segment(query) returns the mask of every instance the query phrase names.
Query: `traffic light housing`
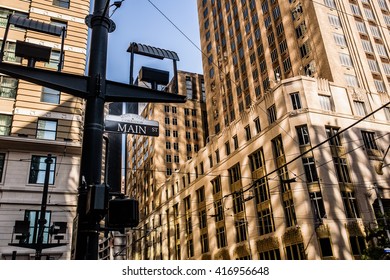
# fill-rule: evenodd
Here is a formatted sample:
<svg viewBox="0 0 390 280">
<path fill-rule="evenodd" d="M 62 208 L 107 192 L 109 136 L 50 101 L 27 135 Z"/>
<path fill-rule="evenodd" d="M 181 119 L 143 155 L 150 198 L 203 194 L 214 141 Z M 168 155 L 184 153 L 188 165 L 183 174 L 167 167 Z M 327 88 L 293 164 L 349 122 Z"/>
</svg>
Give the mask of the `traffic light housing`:
<svg viewBox="0 0 390 280">
<path fill-rule="evenodd" d="M 139 222 L 139 204 L 137 200 L 129 198 L 116 198 L 109 201 L 108 204 L 108 228 L 116 228 L 120 229 L 127 228 L 132 228 L 137 226 Z"/>
</svg>

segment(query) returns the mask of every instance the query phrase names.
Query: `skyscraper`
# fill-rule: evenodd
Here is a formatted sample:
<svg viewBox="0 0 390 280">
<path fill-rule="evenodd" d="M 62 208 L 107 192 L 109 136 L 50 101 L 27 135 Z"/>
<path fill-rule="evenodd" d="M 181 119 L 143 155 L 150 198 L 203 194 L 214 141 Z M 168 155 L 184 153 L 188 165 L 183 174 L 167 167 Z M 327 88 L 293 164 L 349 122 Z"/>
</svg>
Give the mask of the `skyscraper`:
<svg viewBox="0 0 390 280">
<path fill-rule="evenodd" d="M 205 147 L 199 150 L 196 156 L 185 162 L 158 188 L 167 191 L 160 204 L 143 216 L 138 230 L 129 235 L 129 258 L 198 259 L 272 259 L 359 259 L 367 255 L 366 247 L 375 245 L 367 239 L 369 230 L 375 230 L 383 226 L 383 214 L 389 216 L 390 195 L 389 170 L 384 167 L 389 155 L 390 109 L 383 106 L 389 103 L 387 75 L 389 47 L 387 43 L 389 38 L 387 26 L 389 14 L 387 1 L 292 0 L 288 1 L 266 0 L 198 0 L 198 6 L 209 134 Z M 379 208 L 380 201 L 386 205 L 384 214 Z M 146 199 L 154 199 L 147 192 Z"/>
<path fill-rule="evenodd" d="M 0 216 L 1 223 L 0 242 L 0 259 L 9 259 L 13 257 L 19 259 L 27 259 L 34 258 L 34 250 L 16 246 L 8 246 L 8 243 L 32 244 L 37 241 L 37 225 L 41 203 L 46 164 L 45 160 L 50 153 L 54 159 L 50 170 L 48 203 L 43 243 L 57 242 L 53 235 L 49 234 L 49 227 L 60 222 L 65 225 L 66 233 L 62 234 L 64 239 L 57 239 L 69 245 L 43 250 L 44 258 L 55 259 L 69 259 L 72 227 L 72 222 L 76 211 L 78 182 L 81 147 L 84 101 L 71 95 L 1 74 L 0 95 Z M 21 1 L 0 0 L 0 32 L 3 38 L 8 15 L 15 15 L 67 28 L 64 44 L 64 62 L 62 72 L 66 72 L 83 75 L 86 67 L 87 29 L 83 19 L 89 12 L 89 0 L 41 0 Z M 11 24 L 3 58 L 4 62 L 27 65 L 27 61 L 15 55 L 15 42 L 19 40 L 51 48 L 50 62 L 37 62 L 35 67 L 57 70 L 61 52 L 61 38 L 15 27 Z M 26 233 L 15 232 L 15 221 L 27 222 L 28 226 Z"/>
<path fill-rule="evenodd" d="M 363 1 L 313 0 L 307 1 L 291 0 L 287 1 L 267 0 L 260 1 L 248 0 L 227 1 L 215 0 L 199 0 L 198 5 L 202 53 L 206 88 L 208 92 L 208 112 L 213 112 L 209 117 L 210 133 L 217 133 L 232 122 L 255 101 L 261 97 L 280 80 L 300 75 L 322 78 L 338 84 L 356 88 L 364 92 L 386 93 L 389 89 L 388 77 L 390 77 L 389 44 L 390 9 L 387 0 Z M 226 110 L 227 114 L 220 114 Z"/>
</svg>

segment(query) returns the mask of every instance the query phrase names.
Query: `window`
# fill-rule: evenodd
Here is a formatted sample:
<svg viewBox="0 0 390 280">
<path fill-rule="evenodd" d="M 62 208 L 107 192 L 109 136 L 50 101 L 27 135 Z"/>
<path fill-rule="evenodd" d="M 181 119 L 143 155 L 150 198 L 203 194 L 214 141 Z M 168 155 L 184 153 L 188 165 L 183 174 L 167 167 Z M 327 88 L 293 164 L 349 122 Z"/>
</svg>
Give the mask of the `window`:
<svg viewBox="0 0 390 280">
<path fill-rule="evenodd" d="M 307 28 L 305 23 L 304 21 L 296 28 L 295 29 L 297 39 L 301 38 L 302 37 L 306 34 Z"/>
<path fill-rule="evenodd" d="M 226 238 L 225 227 L 223 226 L 221 227 L 216 229 L 217 246 L 218 248 L 222 248 L 226 246 L 227 245 Z"/>
<path fill-rule="evenodd" d="M 218 222 L 223 220 L 224 218 L 224 213 L 222 201 L 220 198 L 219 200 L 215 201 L 214 204 L 214 213 L 215 221 Z"/>
<path fill-rule="evenodd" d="M 170 142 L 166 142 L 166 149 L 171 149 L 171 143 Z"/>
<path fill-rule="evenodd" d="M 260 211 L 258 211 L 258 221 L 259 231 L 259 235 L 262 235 L 270 233 L 274 231 L 275 229 L 274 225 L 274 221 L 272 211 L 271 206 L 268 207 Z"/>
<path fill-rule="evenodd" d="M 198 204 L 204 202 L 205 198 L 205 191 L 204 187 L 199 188 L 196 192 L 197 194 L 197 196 Z"/>
<path fill-rule="evenodd" d="M 261 148 L 249 155 L 250 163 L 250 168 L 252 172 L 253 172 L 260 168 L 264 166 L 265 162 L 265 161 L 262 148 Z"/>
<path fill-rule="evenodd" d="M 206 228 L 207 226 L 207 213 L 205 209 L 204 209 L 200 211 L 199 212 L 199 225 L 200 229 Z"/>
<path fill-rule="evenodd" d="M 10 115 L 0 114 L 0 135 L 4 135 L 6 136 L 10 135 L 11 129 L 12 116 Z"/>
<path fill-rule="evenodd" d="M 264 251 L 259 253 L 259 259 L 262 260 L 281 260 L 280 253 L 279 249 L 272 249 L 274 250 Z"/>
<path fill-rule="evenodd" d="M 341 183 L 351 183 L 347 162 L 345 158 L 334 157 L 333 159 L 336 170 L 337 178 L 338 176 L 338 181 Z"/>
<path fill-rule="evenodd" d="M 64 27 L 66 31 L 67 29 L 67 22 L 63 21 L 55 20 L 57 19 L 52 19 L 50 23 L 52 25 L 53 25 L 60 27 L 63 31 Z"/>
<path fill-rule="evenodd" d="M 12 10 L 0 7 L 0 27 L 6 27 L 7 22 L 8 18 L 8 16 L 12 14 L 13 15 L 20 16 L 18 17 L 23 17 L 27 18 L 29 16 L 25 13 L 24 13 L 17 11 Z M 13 26 L 12 24 L 11 27 Z"/>
<path fill-rule="evenodd" d="M 234 183 L 239 181 L 241 179 L 240 164 L 238 163 L 232 167 L 228 169 L 229 175 L 229 181 L 230 185 L 234 184 Z"/>
<path fill-rule="evenodd" d="M 381 9 L 387 11 L 389 10 L 385 0 L 378 0 L 379 5 Z"/>
<path fill-rule="evenodd" d="M 171 163 L 172 161 L 172 156 L 170 155 L 166 155 L 166 161 L 167 163 Z"/>
<path fill-rule="evenodd" d="M 298 91 L 297 93 L 290 94 L 291 102 L 292 102 L 293 110 L 301 109 L 302 108 L 300 98 Z"/>
<path fill-rule="evenodd" d="M 230 142 L 228 141 L 226 142 L 225 143 L 225 151 L 227 156 L 230 155 L 231 151 L 230 150 Z"/>
<path fill-rule="evenodd" d="M 326 213 L 325 210 L 323 199 L 321 191 L 317 191 L 319 192 L 310 192 L 310 199 L 312 204 L 314 215 L 316 219 L 317 222 L 319 222 L 324 218 L 325 218 Z"/>
<path fill-rule="evenodd" d="M 320 245 L 322 258 L 328 258 L 333 256 L 332 248 L 330 238 L 321 238 L 319 239 L 319 243 Z"/>
<path fill-rule="evenodd" d="M 165 132 L 165 136 L 168 137 L 170 137 L 171 133 L 170 134 L 170 130 L 166 130 Z"/>
<path fill-rule="evenodd" d="M 336 6 L 334 0 L 324 0 L 324 4 L 328 7 L 331 8 L 336 8 Z"/>
<path fill-rule="evenodd" d="M 288 72 L 291 68 L 292 67 L 290 58 L 289 57 L 287 58 L 283 61 L 283 68 L 285 72 Z"/>
<path fill-rule="evenodd" d="M 339 17 L 335 15 L 329 14 L 328 15 L 328 19 L 331 25 L 336 28 L 340 28 L 341 27 L 341 23 Z"/>
<path fill-rule="evenodd" d="M 260 120 L 258 117 L 254 120 L 256 131 L 257 134 L 261 132 L 261 129 Z"/>
<path fill-rule="evenodd" d="M 246 226 L 247 226 L 245 221 L 243 219 L 239 219 L 241 220 L 235 221 L 236 237 L 236 242 L 238 243 L 247 240 Z"/>
<path fill-rule="evenodd" d="M 43 102 L 55 104 L 60 104 L 60 91 L 55 90 L 50 88 L 44 87 L 42 87 L 41 103 L 42 102 Z"/>
<path fill-rule="evenodd" d="M 45 162 L 47 158 L 46 156 L 40 156 L 32 155 L 29 178 L 28 184 L 44 184 L 45 175 L 46 169 L 46 162 Z M 52 157 L 53 162 L 50 166 L 49 177 L 49 185 L 54 185 L 55 173 L 56 158 Z"/>
<path fill-rule="evenodd" d="M 344 74 L 345 78 L 346 81 L 348 86 L 354 87 L 358 87 L 359 85 L 358 81 L 355 75 Z"/>
<path fill-rule="evenodd" d="M 385 109 L 384 107 L 384 110 L 387 122 L 388 121 L 390 121 L 390 107 L 386 107 Z"/>
<path fill-rule="evenodd" d="M 209 249 L 208 234 L 206 233 L 202 235 L 201 236 L 201 250 L 202 254 L 206 253 L 210 250 Z"/>
<path fill-rule="evenodd" d="M 300 48 L 301 59 L 302 58 L 303 58 L 307 56 L 309 54 L 310 50 L 309 42 L 307 40 Z"/>
<path fill-rule="evenodd" d="M 167 168 L 166 171 L 166 175 L 168 176 L 172 175 L 172 169 L 171 168 Z"/>
<path fill-rule="evenodd" d="M 352 4 L 350 4 L 351 9 L 353 14 L 359 16 L 361 16 L 361 13 L 359 8 L 358 5 Z"/>
<path fill-rule="evenodd" d="M 296 225 L 297 222 L 296 217 L 295 209 L 294 205 L 293 200 L 292 198 L 289 198 L 285 200 L 284 199 L 283 203 L 286 222 L 287 227 L 290 227 Z"/>
<path fill-rule="evenodd" d="M 277 106 L 274 105 L 270 106 L 267 110 L 268 119 L 269 123 L 270 124 L 274 123 L 277 119 L 276 107 Z"/>
<path fill-rule="evenodd" d="M 357 202 L 354 192 L 348 191 L 342 191 L 341 193 L 345 210 L 346 216 L 348 218 L 358 218 L 360 217 L 358 209 Z"/>
<path fill-rule="evenodd" d="M 299 145 L 301 145 L 301 146 L 310 144 L 310 139 L 308 131 L 308 129 L 307 125 L 304 125 L 296 127 L 296 131 L 297 131 Z"/>
<path fill-rule="evenodd" d="M 56 139 L 57 125 L 57 121 L 45 120 L 42 119 L 38 120 L 38 121 L 36 137 L 38 139 L 55 140 Z"/>
<path fill-rule="evenodd" d="M 306 158 L 302 158 L 302 160 L 305 172 L 306 178 L 307 183 L 317 182 L 318 180 L 318 176 L 315 164 L 314 158 L 313 157 L 310 157 Z"/>
<path fill-rule="evenodd" d="M 5 153 L 0 153 L 0 182 L 2 182 L 3 174 L 5 163 Z"/>
<path fill-rule="evenodd" d="M 367 8 L 364 8 L 364 12 L 368 20 L 375 20 L 375 18 L 372 10 Z"/>
<path fill-rule="evenodd" d="M 356 22 L 356 26 L 359 33 L 366 34 L 367 34 L 367 30 L 365 26 L 364 22 L 358 21 L 354 21 Z"/>
<path fill-rule="evenodd" d="M 364 252 L 366 248 L 365 238 L 362 236 L 350 236 L 349 239 L 352 251 L 352 253 L 354 256 L 354 257 L 359 259 L 360 257 Z"/>
<path fill-rule="evenodd" d="M 221 190 L 221 177 L 219 176 L 217 177 L 211 181 L 211 183 L 213 187 L 213 194 L 216 194 L 220 192 Z"/>
<path fill-rule="evenodd" d="M 285 247 L 286 252 L 286 256 L 287 260 L 302 260 L 306 259 L 305 252 L 304 244 L 303 243 L 299 243 L 297 244 L 293 244 Z"/>
<path fill-rule="evenodd" d="M 215 152 L 216 158 L 216 162 L 219 163 L 220 161 L 220 157 L 218 148 Z"/>
<path fill-rule="evenodd" d="M 327 111 L 333 111 L 333 105 L 332 107 L 331 97 L 326 95 L 319 95 L 319 98 L 321 109 Z"/>
<path fill-rule="evenodd" d="M 363 141 L 366 149 L 377 150 L 378 150 L 378 146 L 377 146 L 375 137 L 375 133 L 373 132 L 362 131 L 361 134 L 362 132 Z"/>
<path fill-rule="evenodd" d="M 366 110 L 364 102 L 359 101 L 355 101 L 353 102 L 355 107 L 356 113 L 359 116 L 366 116 L 367 113 Z"/>
<path fill-rule="evenodd" d="M 60 61 L 60 51 L 52 50 L 51 52 L 50 59 L 48 63 L 45 63 L 45 67 L 57 69 Z"/>
<path fill-rule="evenodd" d="M 251 138 L 251 132 L 250 127 L 248 124 L 245 128 L 246 138 L 246 139 L 248 142 Z"/>
<path fill-rule="evenodd" d="M 0 76 L 0 97 L 3 98 L 14 98 L 16 97 L 16 93 L 18 86 L 18 80 L 13 78 L 1 75 Z"/>
<path fill-rule="evenodd" d="M 237 150 L 239 146 L 238 142 L 238 138 L 237 135 L 234 135 L 233 138 L 234 145 L 234 149 Z"/>
<path fill-rule="evenodd" d="M 178 136 L 178 131 L 173 131 L 173 137 L 177 138 Z"/>
<path fill-rule="evenodd" d="M 370 29 L 373 36 L 380 39 L 381 37 L 379 29 L 377 26 L 370 25 Z"/>
<path fill-rule="evenodd" d="M 377 90 L 377 92 L 381 92 L 385 93 L 386 91 L 385 85 L 383 81 L 382 80 L 374 79 L 374 83 Z"/>
<path fill-rule="evenodd" d="M 256 204 L 259 204 L 268 201 L 270 198 L 270 196 L 268 184 L 266 178 L 262 178 L 258 180 L 257 180 L 256 184 L 254 187 L 255 196 Z"/>
<path fill-rule="evenodd" d="M 334 137 L 333 138 L 329 140 L 329 145 L 332 146 L 341 146 L 341 141 L 339 133 L 338 135 L 339 129 L 340 128 L 332 127 L 326 127 L 326 133 L 328 138 Z M 336 135 L 337 133 L 337 137 Z"/>
<path fill-rule="evenodd" d="M 24 219 L 24 220 L 29 222 L 29 230 L 28 239 L 27 243 L 30 244 L 37 243 L 38 237 L 38 226 L 37 228 L 39 217 L 40 219 L 40 211 L 32 210 L 25 210 Z M 43 240 L 43 244 L 45 244 L 49 243 L 49 226 L 51 222 L 51 211 L 46 211 L 45 218 L 46 221 L 44 225 Z"/>
<path fill-rule="evenodd" d="M 16 44 L 15 42 L 10 42 L 8 41 L 5 43 L 3 60 L 6 61 L 10 62 L 21 63 L 21 57 L 17 57 L 15 54 L 15 50 Z M 0 44 L 2 44 L 2 42 L 4 41 L 0 40 Z"/>
<path fill-rule="evenodd" d="M 369 67 L 372 72 L 374 72 L 378 73 L 379 71 L 378 62 L 377 64 L 376 60 L 372 59 L 367 59 L 369 66 Z"/>
<path fill-rule="evenodd" d="M 371 53 L 373 53 L 373 49 L 371 44 L 370 41 L 366 40 L 361 39 L 363 40 L 361 40 L 363 48 L 365 52 L 373 54 Z"/>
<path fill-rule="evenodd" d="M 53 0 L 53 5 L 56 6 L 69 9 L 70 5 L 70 0 Z"/>
<path fill-rule="evenodd" d="M 385 57 L 387 57 L 387 52 L 383 44 L 379 44 L 377 43 L 375 44 L 379 55 Z"/>
<path fill-rule="evenodd" d="M 353 67 L 352 61 L 350 56 L 349 54 L 339 53 L 339 58 L 342 66 L 351 67 Z"/>
<path fill-rule="evenodd" d="M 194 256 L 194 250 L 193 239 L 189 239 L 187 242 L 187 254 L 188 258 L 190 258 Z"/>
<path fill-rule="evenodd" d="M 244 210 L 244 206 L 243 204 L 244 202 L 242 198 L 242 193 L 240 192 L 234 192 L 233 195 L 233 210 L 234 214 L 237 214 L 243 211 Z"/>
</svg>

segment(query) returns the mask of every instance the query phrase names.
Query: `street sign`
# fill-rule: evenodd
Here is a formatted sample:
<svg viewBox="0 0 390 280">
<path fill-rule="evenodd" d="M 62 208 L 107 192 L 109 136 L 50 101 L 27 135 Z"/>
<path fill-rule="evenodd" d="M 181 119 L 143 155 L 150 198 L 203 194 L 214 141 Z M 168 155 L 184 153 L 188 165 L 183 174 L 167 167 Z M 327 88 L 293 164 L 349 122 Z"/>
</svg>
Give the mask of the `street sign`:
<svg viewBox="0 0 390 280">
<path fill-rule="evenodd" d="M 110 132 L 118 133 L 135 134 L 149 136 L 153 136 L 155 137 L 159 135 L 159 123 L 156 121 L 148 120 L 138 115 L 134 114 L 125 114 L 120 116 L 112 115 L 107 115 L 105 121 L 105 131 Z"/>
</svg>

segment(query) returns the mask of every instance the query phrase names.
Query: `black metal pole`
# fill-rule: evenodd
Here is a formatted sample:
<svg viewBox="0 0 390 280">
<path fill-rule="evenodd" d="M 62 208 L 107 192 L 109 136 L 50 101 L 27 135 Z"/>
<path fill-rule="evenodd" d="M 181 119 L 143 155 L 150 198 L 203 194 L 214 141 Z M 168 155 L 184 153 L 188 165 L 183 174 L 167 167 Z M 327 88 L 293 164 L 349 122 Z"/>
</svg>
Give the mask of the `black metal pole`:
<svg viewBox="0 0 390 280">
<path fill-rule="evenodd" d="M 94 8 L 94 12 L 91 19 L 91 40 L 89 74 L 89 94 L 86 105 L 83 144 L 83 148 L 81 162 L 80 182 L 77 213 L 78 217 L 78 226 L 77 239 L 75 248 L 75 259 L 82 260 L 98 260 L 99 223 L 102 217 L 95 215 L 87 215 L 86 211 L 87 207 L 87 197 L 88 189 L 101 182 L 103 131 L 104 119 L 104 113 L 106 70 L 108 36 L 110 25 L 110 21 L 108 17 L 108 10 L 105 10 L 107 0 L 95 0 Z M 102 11 L 106 11 L 105 15 Z"/>
<path fill-rule="evenodd" d="M 44 228 L 47 221 L 46 218 L 47 199 L 50 175 L 50 168 L 53 161 L 51 154 L 48 154 L 46 161 L 45 159 L 46 166 L 44 182 L 44 186 L 43 190 L 41 206 L 40 215 L 38 222 L 38 234 L 37 238 L 36 249 L 35 260 L 41 260 L 42 251 L 42 247 L 44 234 Z"/>
</svg>

